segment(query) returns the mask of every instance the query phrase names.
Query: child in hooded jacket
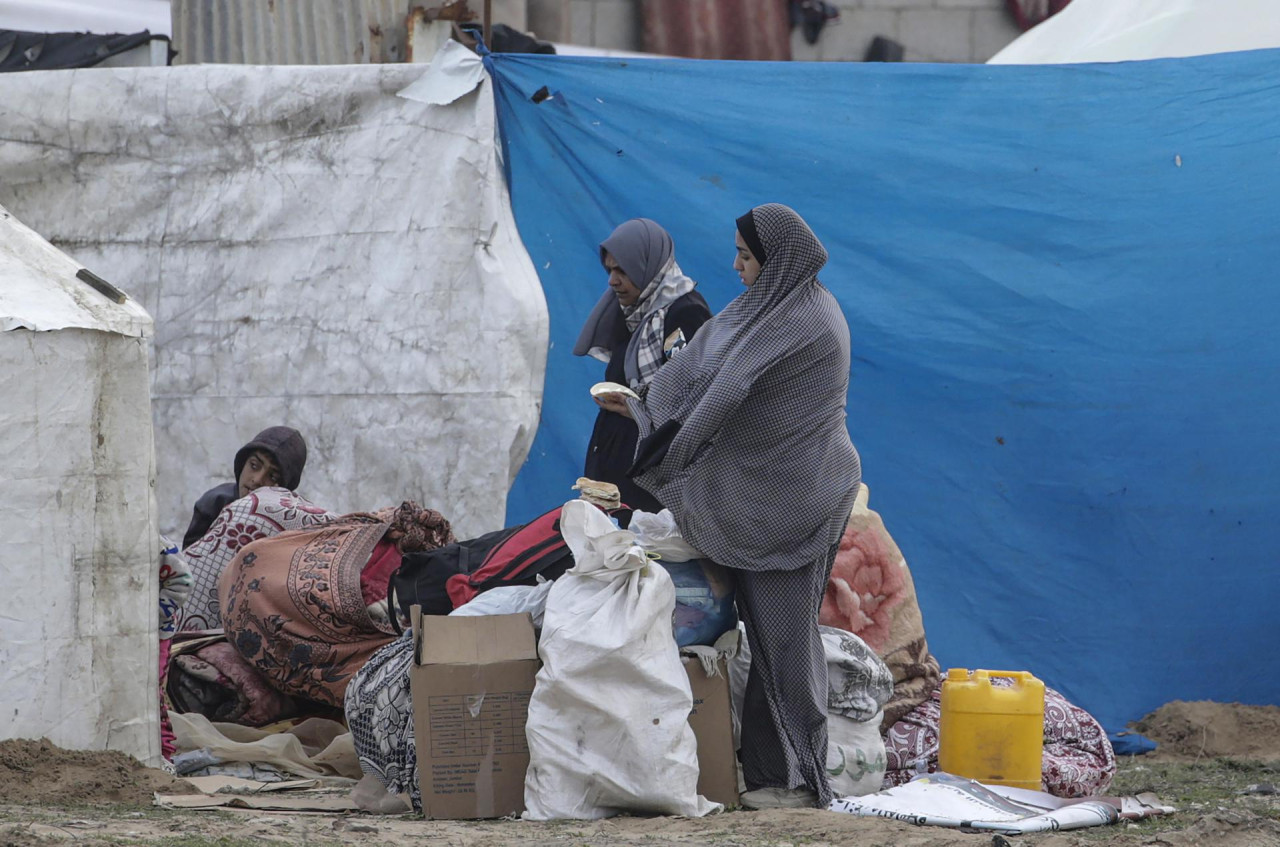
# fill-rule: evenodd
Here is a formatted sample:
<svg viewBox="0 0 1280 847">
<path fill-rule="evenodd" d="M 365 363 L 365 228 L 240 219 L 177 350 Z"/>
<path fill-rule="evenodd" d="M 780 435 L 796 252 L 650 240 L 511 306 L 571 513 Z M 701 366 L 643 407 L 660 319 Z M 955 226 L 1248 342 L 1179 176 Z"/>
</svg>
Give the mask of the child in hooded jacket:
<svg viewBox="0 0 1280 847">
<path fill-rule="evenodd" d="M 182 550 L 188 548 L 208 531 L 222 509 L 260 487 L 277 485 L 296 492 L 307 458 L 307 447 L 302 435 L 295 429 L 285 426 L 272 426 L 262 431 L 237 451 L 233 465 L 233 481 L 214 487 L 203 494 L 196 503 L 191 521 L 183 537 Z"/>
</svg>

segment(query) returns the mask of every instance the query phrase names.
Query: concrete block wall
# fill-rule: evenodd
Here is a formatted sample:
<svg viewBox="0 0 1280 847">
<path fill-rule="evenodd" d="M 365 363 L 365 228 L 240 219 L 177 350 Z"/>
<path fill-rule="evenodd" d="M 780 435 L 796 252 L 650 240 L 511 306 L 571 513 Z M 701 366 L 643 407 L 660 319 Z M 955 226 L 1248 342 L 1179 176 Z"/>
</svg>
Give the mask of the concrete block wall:
<svg viewBox="0 0 1280 847">
<path fill-rule="evenodd" d="M 498 23 L 503 23 L 519 31 L 526 31 L 529 27 L 527 16 L 527 0 L 493 0 L 492 5 L 493 22 Z M 472 8 L 478 10 L 482 8 L 483 4 L 478 2 L 470 4 Z"/>
<path fill-rule="evenodd" d="M 878 34 L 904 45 L 906 61 L 983 63 L 1019 35 L 1020 31 L 1007 11 L 1004 0 L 833 0 L 841 12 L 840 20 L 824 27 L 816 44 L 808 45 L 798 27 L 792 34 L 792 59 L 822 61 L 862 61 L 873 38 Z"/>
<path fill-rule="evenodd" d="M 1020 34 L 1002 0 L 828 0 L 841 9 L 841 20 L 824 28 L 816 45 L 808 45 L 799 29 L 791 33 L 794 60 L 834 61 L 862 61 L 873 36 L 882 35 L 903 44 L 907 61 L 964 62 L 984 62 Z M 540 39 L 620 50 L 642 50 L 642 25 L 639 0 L 527 0 L 527 24 Z"/>
<path fill-rule="evenodd" d="M 642 37 L 640 3 L 636 0 L 527 0 L 527 14 L 528 26 L 540 39 L 610 49 L 636 51 L 641 49 Z"/>
</svg>

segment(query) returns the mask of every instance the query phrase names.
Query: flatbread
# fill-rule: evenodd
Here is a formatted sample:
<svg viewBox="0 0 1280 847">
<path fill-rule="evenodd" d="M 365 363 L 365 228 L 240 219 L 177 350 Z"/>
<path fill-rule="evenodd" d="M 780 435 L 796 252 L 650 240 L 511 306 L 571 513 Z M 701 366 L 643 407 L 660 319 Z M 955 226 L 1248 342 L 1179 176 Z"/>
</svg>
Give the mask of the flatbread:
<svg viewBox="0 0 1280 847">
<path fill-rule="evenodd" d="M 579 477 L 572 488 L 580 492 L 580 498 L 603 508 L 615 508 L 621 505 L 620 493 L 618 487 L 612 483 L 593 480 L 585 477 Z"/>
<path fill-rule="evenodd" d="M 615 382 L 609 382 L 607 381 L 598 383 L 592 386 L 590 390 L 591 396 L 596 397 L 605 394 L 616 393 L 624 395 L 628 397 L 638 399 L 638 395 L 632 390 L 626 386 Z"/>
</svg>

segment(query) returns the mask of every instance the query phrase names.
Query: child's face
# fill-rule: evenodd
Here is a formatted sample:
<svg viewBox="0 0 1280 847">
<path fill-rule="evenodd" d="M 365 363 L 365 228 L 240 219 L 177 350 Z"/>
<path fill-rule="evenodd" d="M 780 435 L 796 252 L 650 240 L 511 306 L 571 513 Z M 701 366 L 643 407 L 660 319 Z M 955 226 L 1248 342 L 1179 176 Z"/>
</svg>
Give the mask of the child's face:
<svg viewBox="0 0 1280 847">
<path fill-rule="evenodd" d="M 280 469 L 271 455 L 264 451 L 256 451 L 250 455 L 242 469 L 238 482 L 238 496 L 243 497 L 259 487 L 281 485 L 282 477 Z"/>
</svg>

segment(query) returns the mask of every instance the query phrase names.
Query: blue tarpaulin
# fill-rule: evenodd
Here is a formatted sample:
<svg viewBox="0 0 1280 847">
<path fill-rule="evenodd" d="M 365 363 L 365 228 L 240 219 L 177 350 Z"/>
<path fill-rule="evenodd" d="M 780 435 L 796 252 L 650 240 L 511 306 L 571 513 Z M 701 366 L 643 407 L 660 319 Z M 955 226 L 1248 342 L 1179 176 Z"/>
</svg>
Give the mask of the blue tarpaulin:
<svg viewBox="0 0 1280 847">
<path fill-rule="evenodd" d="M 854 349 L 848 424 L 877 508 L 913 568 L 930 645 L 945 666 L 1031 670 L 1115 730 L 1172 699 L 1280 703 L 1277 605 L 1280 600 L 1280 331 L 1280 50 L 1110 65 L 1036 67 L 712 62 L 495 55 L 490 61 L 516 218 L 548 297 L 552 335 L 541 429 L 509 499 L 508 519 L 523 520 L 571 497 L 596 411 L 587 391 L 604 367 L 569 354 L 579 327 L 606 283 L 596 247 L 616 223 L 633 216 L 653 217 L 671 230 L 682 265 L 717 311 L 740 291 L 733 262 L 733 219 L 754 204 L 778 200 L 800 211 L 832 255 L 820 277 L 839 299 L 850 325 Z"/>
</svg>

